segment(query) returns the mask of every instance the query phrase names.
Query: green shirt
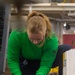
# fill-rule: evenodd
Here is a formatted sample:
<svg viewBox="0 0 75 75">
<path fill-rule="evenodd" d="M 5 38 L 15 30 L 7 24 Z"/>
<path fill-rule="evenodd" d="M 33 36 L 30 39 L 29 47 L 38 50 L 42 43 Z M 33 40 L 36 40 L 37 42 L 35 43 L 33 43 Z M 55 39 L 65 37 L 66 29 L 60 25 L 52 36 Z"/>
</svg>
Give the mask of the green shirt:
<svg viewBox="0 0 75 75">
<path fill-rule="evenodd" d="M 19 61 L 20 51 L 21 51 L 24 58 L 32 60 L 39 59 L 41 60 L 39 69 L 36 71 L 36 75 L 47 75 L 50 70 L 52 66 L 52 64 L 56 56 L 58 48 L 58 40 L 56 36 L 55 35 L 54 33 L 51 38 L 46 38 L 45 41 L 44 45 L 42 47 L 38 47 L 38 46 L 33 44 L 29 39 L 27 33 L 28 32 L 20 32 L 16 30 L 13 30 L 10 35 L 8 42 L 8 46 L 7 55 L 8 65 L 12 74 L 15 75 L 22 75 L 21 70 L 20 72 Z"/>
</svg>

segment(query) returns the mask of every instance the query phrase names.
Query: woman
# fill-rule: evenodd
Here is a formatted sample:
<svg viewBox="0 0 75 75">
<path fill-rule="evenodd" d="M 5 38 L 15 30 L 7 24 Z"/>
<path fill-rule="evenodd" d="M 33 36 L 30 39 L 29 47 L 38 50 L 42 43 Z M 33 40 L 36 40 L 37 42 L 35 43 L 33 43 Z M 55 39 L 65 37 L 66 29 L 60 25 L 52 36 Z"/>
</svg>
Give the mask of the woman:
<svg viewBox="0 0 75 75">
<path fill-rule="evenodd" d="M 33 11 L 35 12 L 33 12 L 28 15 L 27 26 L 25 31 L 21 31 L 13 30 L 10 35 L 8 43 L 8 52 L 7 54 L 8 64 L 11 71 L 12 75 L 47 75 L 50 70 L 52 66 L 52 64 L 56 56 L 58 48 L 58 40 L 54 33 L 52 33 L 51 29 L 51 25 L 49 20 L 44 14 L 37 12 Z M 22 56 L 23 57 L 25 61 L 24 61 L 22 65 L 22 62 L 21 64 L 22 58 L 20 62 L 19 58 Z"/>
<path fill-rule="evenodd" d="M 47 75 L 49 72 L 55 59 L 58 49 L 58 40 L 54 33 L 52 33 L 51 26 L 51 24 L 47 16 L 41 13 L 33 11 L 33 12 L 28 15 L 27 24 L 27 26 L 25 30 L 24 31 L 20 31 L 16 30 L 16 29 L 11 32 L 8 43 L 8 49 L 7 53 L 8 65 L 12 74 L 13 75 Z"/>
</svg>

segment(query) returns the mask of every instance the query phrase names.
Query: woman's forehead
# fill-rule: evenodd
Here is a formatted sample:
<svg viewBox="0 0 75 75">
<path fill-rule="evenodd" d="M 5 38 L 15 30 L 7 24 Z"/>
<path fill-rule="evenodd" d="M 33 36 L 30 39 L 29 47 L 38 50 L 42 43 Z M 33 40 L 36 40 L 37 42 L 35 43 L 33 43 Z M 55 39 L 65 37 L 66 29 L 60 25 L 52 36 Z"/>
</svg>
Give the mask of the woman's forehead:
<svg viewBox="0 0 75 75">
<path fill-rule="evenodd" d="M 29 36 L 31 38 L 39 38 L 39 39 L 43 37 L 44 35 L 40 33 L 34 34 L 35 33 L 30 33 Z"/>
</svg>

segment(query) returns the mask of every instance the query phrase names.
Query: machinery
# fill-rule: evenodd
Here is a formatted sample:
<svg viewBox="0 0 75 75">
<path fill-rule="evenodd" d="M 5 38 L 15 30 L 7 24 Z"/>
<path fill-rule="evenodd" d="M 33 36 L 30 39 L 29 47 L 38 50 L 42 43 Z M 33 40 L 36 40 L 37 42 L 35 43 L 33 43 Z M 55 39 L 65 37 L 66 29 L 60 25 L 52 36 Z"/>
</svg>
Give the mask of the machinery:
<svg viewBox="0 0 75 75">
<path fill-rule="evenodd" d="M 9 21 L 10 9 L 10 5 L 6 4 L 7 5 L 2 5 L 0 2 L 0 75 L 4 75 L 5 68 L 6 62 L 6 55 L 7 43 L 9 32 Z"/>
</svg>

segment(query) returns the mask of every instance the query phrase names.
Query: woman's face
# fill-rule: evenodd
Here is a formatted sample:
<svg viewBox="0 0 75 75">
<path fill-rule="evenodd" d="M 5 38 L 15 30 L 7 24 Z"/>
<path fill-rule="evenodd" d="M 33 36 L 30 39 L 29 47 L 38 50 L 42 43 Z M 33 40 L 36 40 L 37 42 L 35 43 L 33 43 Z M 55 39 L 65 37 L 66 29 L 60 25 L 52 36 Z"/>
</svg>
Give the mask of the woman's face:
<svg viewBox="0 0 75 75">
<path fill-rule="evenodd" d="M 29 38 L 32 43 L 37 45 L 38 44 L 43 41 L 45 36 L 43 34 L 39 33 L 35 34 L 36 33 L 28 33 L 28 36 Z"/>
</svg>

